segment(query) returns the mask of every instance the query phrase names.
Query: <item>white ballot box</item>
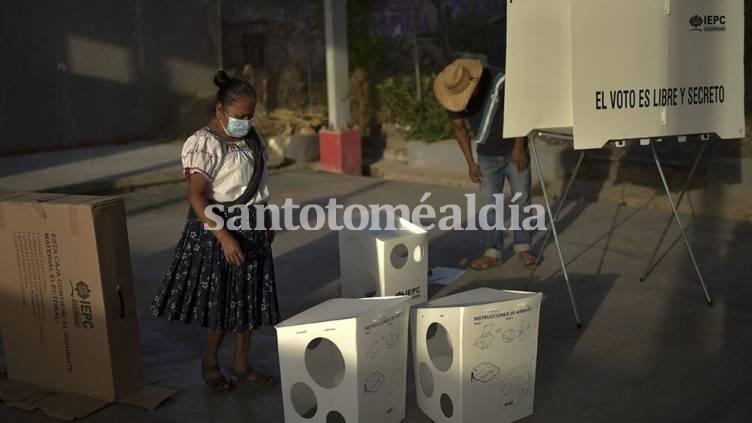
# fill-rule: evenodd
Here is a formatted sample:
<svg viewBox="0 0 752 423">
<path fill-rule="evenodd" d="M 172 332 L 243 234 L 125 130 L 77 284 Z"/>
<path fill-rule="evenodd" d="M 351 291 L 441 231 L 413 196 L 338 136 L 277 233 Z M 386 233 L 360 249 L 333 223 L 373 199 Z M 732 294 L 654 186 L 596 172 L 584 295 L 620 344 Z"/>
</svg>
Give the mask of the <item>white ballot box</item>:
<svg viewBox="0 0 752 423">
<path fill-rule="evenodd" d="M 353 218 L 353 227 L 363 226 L 363 230 L 350 230 L 346 228 L 339 231 L 339 244 L 342 296 L 349 298 L 361 298 L 365 297 L 406 295 L 411 297 L 411 304 L 424 303 L 427 298 L 427 232 L 422 228 L 390 213 L 381 212 Z"/>
<path fill-rule="evenodd" d="M 435 422 L 500 423 L 516 421 L 532 414 L 536 365 L 539 315 L 542 294 L 538 293 L 480 288 L 441 298 L 413 309 L 411 322 L 417 402 L 420 409 Z"/>
<path fill-rule="evenodd" d="M 284 407 L 285 422 L 310 422 L 331 423 L 335 422 L 364 423 L 401 422 L 405 416 L 405 397 L 409 298 L 404 296 L 361 299 L 332 299 L 290 318 L 276 326 Z"/>
</svg>

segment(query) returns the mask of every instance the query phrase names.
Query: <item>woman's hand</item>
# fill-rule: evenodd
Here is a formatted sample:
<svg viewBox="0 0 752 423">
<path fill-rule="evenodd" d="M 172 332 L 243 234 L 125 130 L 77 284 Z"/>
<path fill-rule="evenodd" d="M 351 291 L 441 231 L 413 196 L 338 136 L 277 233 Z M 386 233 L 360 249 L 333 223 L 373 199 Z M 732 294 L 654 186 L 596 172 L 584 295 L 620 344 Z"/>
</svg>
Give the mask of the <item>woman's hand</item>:
<svg viewBox="0 0 752 423">
<path fill-rule="evenodd" d="M 222 237 L 219 241 L 226 259 L 228 263 L 235 265 L 239 265 L 245 262 L 245 256 L 242 251 L 238 242 L 233 236 L 228 234 L 228 236 Z"/>
</svg>

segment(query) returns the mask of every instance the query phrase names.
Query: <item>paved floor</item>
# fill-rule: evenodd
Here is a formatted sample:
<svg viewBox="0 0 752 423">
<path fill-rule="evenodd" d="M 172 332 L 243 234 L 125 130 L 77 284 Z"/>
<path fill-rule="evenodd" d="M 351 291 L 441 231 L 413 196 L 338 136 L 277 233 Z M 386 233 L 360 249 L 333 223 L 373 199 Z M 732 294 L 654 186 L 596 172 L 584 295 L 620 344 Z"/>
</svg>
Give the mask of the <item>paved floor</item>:
<svg viewBox="0 0 752 423">
<path fill-rule="evenodd" d="M 534 415 L 524 422 L 749 422 L 752 418 L 752 317 L 749 255 L 752 251 L 752 227 L 751 223 L 685 216 L 698 260 L 715 298 L 715 307 L 707 307 L 683 245 L 677 242 L 645 283 L 638 279 L 666 217 L 664 212 L 604 204 L 570 203 L 564 210 L 561 239 L 585 326 L 578 330 L 574 324 L 572 311 L 553 247 L 548 249 L 532 289 L 545 292 L 542 310 Z M 150 413 L 125 405 L 113 405 L 84 420 L 88 422 L 274 422 L 283 421 L 279 388 L 240 391 L 225 395 L 207 394 L 199 377 L 200 358 L 205 344 L 202 330 L 150 317 L 147 308 L 168 262 L 185 217 L 184 187 L 170 184 L 131 193 L 126 196 L 131 247 L 140 316 L 142 349 L 146 367 L 169 375 L 164 384 L 178 389 L 178 394 L 159 409 Z M 336 232 L 325 230 L 280 232 L 274 245 L 278 290 L 284 318 L 338 294 L 338 256 Z M 437 206 L 450 203 L 463 204 L 467 189 L 413 184 L 299 171 L 273 175 L 271 185 L 276 203 L 290 197 L 297 203 L 325 203 L 331 196 L 346 204 L 404 203 L 414 207 L 426 191 L 433 193 L 427 202 Z M 443 232 L 435 228 L 430 234 L 429 266 L 464 266 L 480 252 L 479 233 L 472 231 Z M 435 296 L 479 286 L 519 290 L 524 284 L 527 271 L 512 258 L 503 267 L 482 273 L 470 272 Z M 278 374 L 274 330 L 266 327 L 254 335 L 252 353 L 257 369 Z M 0 405 L 0 421 L 44 422 L 53 420 Z M 415 406 L 412 376 L 408 377 L 407 422 L 430 422 Z M 231 355 L 229 342 L 221 357 L 227 363 Z"/>
<path fill-rule="evenodd" d="M 20 155 L 0 158 L 0 190 L 60 192 L 71 193 L 108 192 L 130 186 L 142 186 L 180 180 L 181 176 L 180 153 L 182 145 L 175 143 L 140 142 L 128 144 L 42 152 L 34 154 Z"/>
<path fill-rule="evenodd" d="M 78 194 L 105 193 L 125 191 L 155 185 L 179 182 L 183 180 L 180 158 L 182 144 L 173 142 L 142 141 L 124 144 L 57 150 L 4 157 L 0 157 L 0 191 L 27 191 L 73 193 Z M 285 164 L 280 156 L 270 153 L 267 165 L 274 170 Z"/>
</svg>

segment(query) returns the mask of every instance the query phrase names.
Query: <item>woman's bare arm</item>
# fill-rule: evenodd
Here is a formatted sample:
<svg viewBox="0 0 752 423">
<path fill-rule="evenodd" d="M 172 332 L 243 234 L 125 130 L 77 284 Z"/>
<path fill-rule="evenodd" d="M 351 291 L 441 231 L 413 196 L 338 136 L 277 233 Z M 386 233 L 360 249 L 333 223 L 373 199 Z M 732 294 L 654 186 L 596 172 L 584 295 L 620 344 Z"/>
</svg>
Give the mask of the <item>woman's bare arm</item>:
<svg viewBox="0 0 752 423">
<path fill-rule="evenodd" d="M 187 199 L 191 207 L 198 218 L 205 228 L 212 228 L 216 226 L 216 222 L 209 218 L 206 214 L 206 209 L 210 205 L 205 193 L 207 184 L 206 176 L 199 173 L 194 173 L 189 176 L 187 187 Z M 227 261 L 232 264 L 238 264 L 244 262 L 245 257 L 237 242 L 230 232 L 223 226 L 217 229 L 206 229 L 215 236 L 222 246 Z"/>
</svg>

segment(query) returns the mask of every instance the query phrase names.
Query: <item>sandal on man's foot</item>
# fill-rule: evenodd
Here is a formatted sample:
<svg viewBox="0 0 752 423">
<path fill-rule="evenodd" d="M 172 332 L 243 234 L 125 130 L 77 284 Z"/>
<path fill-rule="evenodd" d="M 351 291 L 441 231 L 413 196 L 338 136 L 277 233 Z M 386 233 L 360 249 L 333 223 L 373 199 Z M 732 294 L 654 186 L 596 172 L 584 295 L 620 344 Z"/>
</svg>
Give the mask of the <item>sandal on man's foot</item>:
<svg viewBox="0 0 752 423">
<path fill-rule="evenodd" d="M 213 392 L 220 393 L 225 393 L 230 391 L 232 387 L 230 383 L 221 372 L 220 368 L 216 363 L 212 364 L 207 364 L 203 358 L 201 371 L 202 377 L 208 389 Z"/>
<path fill-rule="evenodd" d="M 246 388 L 251 386 L 268 385 L 273 385 L 278 381 L 272 376 L 254 372 L 252 368 L 249 367 L 246 371 L 240 372 L 231 367 L 230 376 L 230 380 L 233 386 L 240 388 Z"/>
<path fill-rule="evenodd" d="M 484 271 L 493 267 L 496 267 L 502 264 L 502 260 L 498 258 L 488 256 L 484 256 L 472 262 L 470 266 L 473 269 L 477 271 Z"/>
<path fill-rule="evenodd" d="M 533 255 L 531 251 L 527 250 L 525 251 L 521 251 L 517 254 L 520 261 L 524 266 L 529 267 L 535 265 L 537 259 L 535 255 Z"/>
</svg>

